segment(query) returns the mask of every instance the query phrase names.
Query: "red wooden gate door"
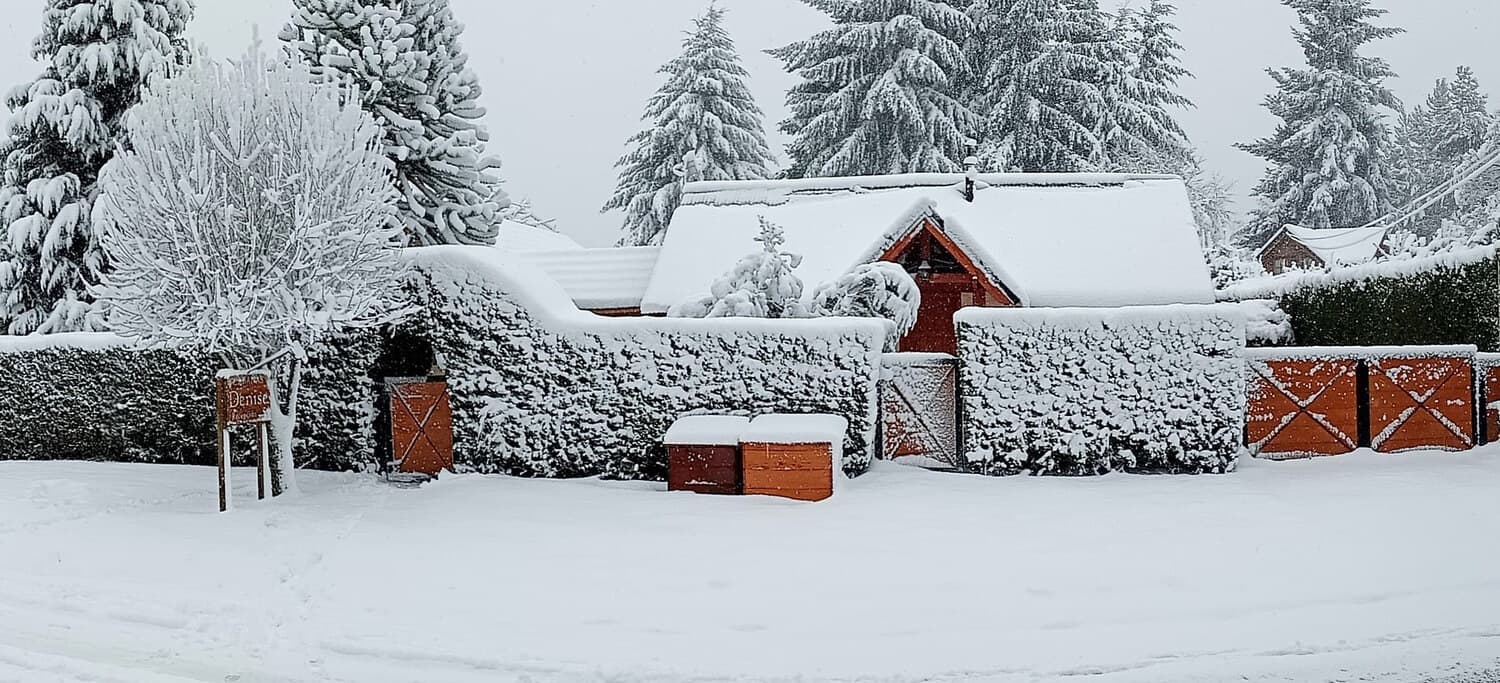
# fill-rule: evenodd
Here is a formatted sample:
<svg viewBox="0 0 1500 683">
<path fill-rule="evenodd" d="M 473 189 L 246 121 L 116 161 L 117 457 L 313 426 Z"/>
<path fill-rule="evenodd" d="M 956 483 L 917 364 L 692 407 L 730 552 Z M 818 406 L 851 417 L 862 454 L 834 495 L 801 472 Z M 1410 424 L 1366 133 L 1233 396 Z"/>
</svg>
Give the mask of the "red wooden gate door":
<svg viewBox="0 0 1500 683">
<path fill-rule="evenodd" d="M 1355 359 L 1328 358 L 1322 359 L 1279 359 L 1266 357 L 1251 360 L 1249 365 L 1254 375 L 1251 382 L 1247 431 L 1248 443 L 1263 457 L 1275 459 L 1351 453 L 1358 448 L 1359 430 L 1359 361 Z"/>
<path fill-rule="evenodd" d="M 436 475 L 445 470 L 452 470 L 454 466 L 452 416 L 447 382 L 427 381 L 392 381 L 390 395 L 390 409 L 393 441 L 394 469 L 398 473 Z"/>
<path fill-rule="evenodd" d="M 1474 446 L 1473 387 L 1471 364 L 1464 358 L 1377 358 L 1369 361 L 1370 426 L 1371 446 L 1379 452 L 1390 453 L 1419 449 L 1466 450 Z"/>
</svg>

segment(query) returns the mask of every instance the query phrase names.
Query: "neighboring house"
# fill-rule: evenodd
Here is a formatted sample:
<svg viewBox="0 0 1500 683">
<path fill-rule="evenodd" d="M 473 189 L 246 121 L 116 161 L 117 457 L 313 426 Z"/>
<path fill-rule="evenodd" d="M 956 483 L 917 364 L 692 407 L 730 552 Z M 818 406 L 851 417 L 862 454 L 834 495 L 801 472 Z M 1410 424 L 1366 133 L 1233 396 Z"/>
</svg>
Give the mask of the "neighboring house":
<svg viewBox="0 0 1500 683">
<path fill-rule="evenodd" d="M 1331 266 L 1355 265 L 1368 262 L 1386 253 L 1388 234 L 1387 228 L 1347 228 L 1311 229 L 1288 225 L 1274 235 L 1256 256 L 1268 273 L 1278 275 L 1291 270 L 1316 270 Z"/>
<path fill-rule="evenodd" d="M 536 263 L 559 282 L 580 308 L 605 315 L 663 315 L 673 305 L 702 294 L 741 258 L 757 250 L 761 216 L 785 229 L 784 251 L 804 257 L 795 273 L 804 281 L 808 299 L 819 284 L 831 281 L 859 265 L 877 261 L 899 262 L 915 277 L 924 297 L 917 326 L 902 342 L 902 351 L 955 352 L 954 313 L 967 306 L 1100 307 L 1214 302 L 1214 293 L 1184 184 L 1176 177 L 1097 174 L 1006 174 L 977 176 L 971 200 L 964 174 L 919 174 L 851 178 L 689 183 L 661 247 L 556 251 L 533 254 Z"/>
</svg>

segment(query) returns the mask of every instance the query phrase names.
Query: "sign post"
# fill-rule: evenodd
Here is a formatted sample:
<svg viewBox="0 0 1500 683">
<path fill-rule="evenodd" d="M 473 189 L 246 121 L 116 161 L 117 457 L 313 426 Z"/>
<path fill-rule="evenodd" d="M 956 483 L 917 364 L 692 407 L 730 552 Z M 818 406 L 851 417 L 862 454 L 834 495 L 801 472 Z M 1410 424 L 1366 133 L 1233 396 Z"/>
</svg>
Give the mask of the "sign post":
<svg viewBox="0 0 1500 683">
<path fill-rule="evenodd" d="M 236 426 L 255 425 L 257 434 L 257 483 L 258 499 L 265 500 L 269 467 L 269 427 L 274 409 L 268 372 L 240 373 L 233 371 L 222 371 L 216 379 L 216 401 L 217 405 L 219 506 L 220 512 L 227 512 L 231 507 L 231 476 L 232 458 L 229 429 Z"/>
</svg>

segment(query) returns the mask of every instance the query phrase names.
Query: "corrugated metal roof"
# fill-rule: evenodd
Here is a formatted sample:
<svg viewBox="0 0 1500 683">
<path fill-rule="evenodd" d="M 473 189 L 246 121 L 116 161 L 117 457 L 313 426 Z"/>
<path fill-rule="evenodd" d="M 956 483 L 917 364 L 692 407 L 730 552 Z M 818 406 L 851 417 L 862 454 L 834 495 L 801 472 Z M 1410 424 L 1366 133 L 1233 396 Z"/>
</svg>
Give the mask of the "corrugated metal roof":
<svg viewBox="0 0 1500 683">
<path fill-rule="evenodd" d="M 660 247 L 628 247 L 630 248 L 585 249 L 537 252 L 527 255 L 535 264 L 558 282 L 580 308 L 588 310 L 635 308 L 640 306 L 661 252 Z"/>
</svg>

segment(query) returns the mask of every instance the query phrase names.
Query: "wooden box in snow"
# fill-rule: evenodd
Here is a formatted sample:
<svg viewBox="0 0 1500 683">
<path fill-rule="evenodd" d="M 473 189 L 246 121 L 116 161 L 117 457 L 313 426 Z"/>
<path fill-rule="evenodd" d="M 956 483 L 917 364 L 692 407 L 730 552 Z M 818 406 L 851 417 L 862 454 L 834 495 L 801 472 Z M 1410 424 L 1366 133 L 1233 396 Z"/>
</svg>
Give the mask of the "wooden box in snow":
<svg viewBox="0 0 1500 683">
<path fill-rule="evenodd" d="M 739 442 L 749 423 L 749 418 L 728 416 L 691 416 L 681 418 L 674 423 L 664 438 L 668 454 L 669 473 L 668 480 L 669 491 L 687 491 L 704 494 L 737 495 L 742 492 L 742 471 Z"/>
<path fill-rule="evenodd" d="M 754 420 L 741 439 L 744 491 L 748 495 L 766 495 L 806 501 L 822 501 L 833 495 L 835 481 L 842 477 L 842 445 L 849 425 L 843 417 L 829 415 L 767 415 Z"/>
</svg>

